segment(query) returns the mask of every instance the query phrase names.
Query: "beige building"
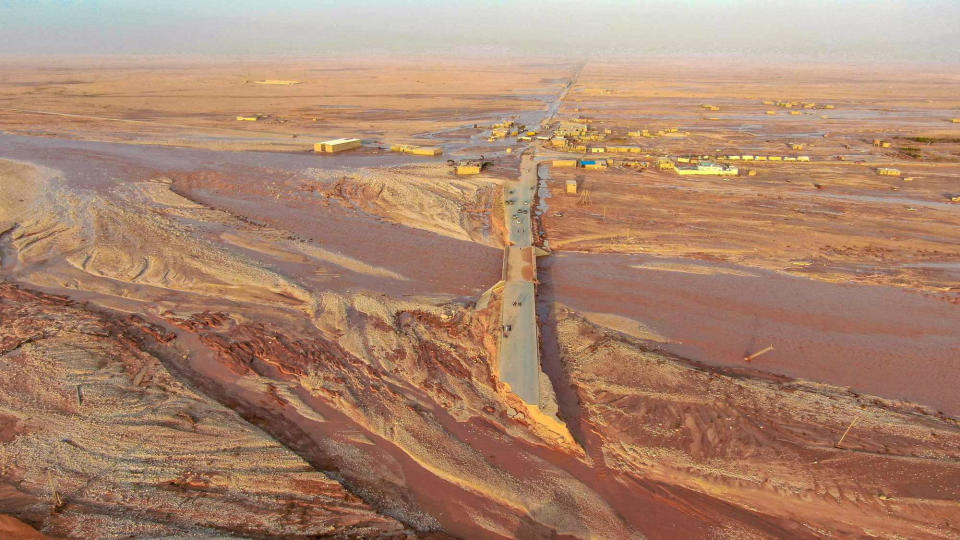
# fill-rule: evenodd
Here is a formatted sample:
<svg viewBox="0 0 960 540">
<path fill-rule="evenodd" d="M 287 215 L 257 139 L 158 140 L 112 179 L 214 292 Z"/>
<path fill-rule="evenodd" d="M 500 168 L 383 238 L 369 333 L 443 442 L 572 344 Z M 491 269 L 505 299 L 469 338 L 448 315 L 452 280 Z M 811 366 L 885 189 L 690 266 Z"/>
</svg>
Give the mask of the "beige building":
<svg viewBox="0 0 960 540">
<path fill-rule="evenodd" d="M 326 141 L 320 142 L 314 144 L 314 152 L 333 153 L 362 147 L 362 142 L 360 139 L 344 138 L 339 138 Z"/>
<path fill-rule="evenodd" d="M 471 175 L 480 174 L 482 168 L 482 164 L 464 164 L 460 165 L 457 165 L 455 171 L 457 175 Z"/>
<path fill-rule="evenodd" d="M 436 156 L 442 154 L 442 149 L 438 147 L 427 147 L 405 144 L 395 144 L 390 146 L 390 150 L 395 152 L 406 153 L 414 155 L 429 156 Z"/>
<path fill-rule="evenodd" d="M 566 180 L 565 185 L 567 194 L 577 194 L 578 186 L 576 180 Z"/>
</svg>

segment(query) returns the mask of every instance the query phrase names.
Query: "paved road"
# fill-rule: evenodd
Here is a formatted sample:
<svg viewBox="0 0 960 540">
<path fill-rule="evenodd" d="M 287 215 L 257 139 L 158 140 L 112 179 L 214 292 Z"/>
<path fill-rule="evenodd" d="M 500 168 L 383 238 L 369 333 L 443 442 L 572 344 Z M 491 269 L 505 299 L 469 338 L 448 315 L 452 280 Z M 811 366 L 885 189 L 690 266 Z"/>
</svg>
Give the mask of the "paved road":
<svg viewBox="0 0 960 540">
<path fill-rule="evenodd" d="M 538 330 L 535 309 L 536 256 L 533 245 L 531 215 L 534 194 L 537 187 L 537 164 L 532 154 L 522 156 L 520 181 L 504 190 L 504 214 L 509 233 L 510 245 L 505 249 L 504 280 L 502 318 L 503 330 L 501 334 L 500 347 L 499 375 L 501 380 L 509 385 L 512 392 L 531 405 L 539 405 L 539 389 L 540 371 Z"/>
<path fill-rule="evenodd" d="M 512 392 L 530 405 L 539 406 L 541 373 L 539 343 L 539 330 L 536 317 L 536 255 L 534 246 L 531 215 L 533 211 L 533 201 L 538 185 L 538 164 L 533 147 L 529 146 L 521 160 L 519 181 L 505 187 L 503 200 L 505 225 L 508 231 L 509 245 L 505 248 L 504 259 L 502 325 L 499 352 L 499 379 L 509 385 Z M 554 117 L 562 101 L 583 69 L 582 64 L 559 95 L 547 108 L 541 123 L 546 124 Z"/>
</svg>

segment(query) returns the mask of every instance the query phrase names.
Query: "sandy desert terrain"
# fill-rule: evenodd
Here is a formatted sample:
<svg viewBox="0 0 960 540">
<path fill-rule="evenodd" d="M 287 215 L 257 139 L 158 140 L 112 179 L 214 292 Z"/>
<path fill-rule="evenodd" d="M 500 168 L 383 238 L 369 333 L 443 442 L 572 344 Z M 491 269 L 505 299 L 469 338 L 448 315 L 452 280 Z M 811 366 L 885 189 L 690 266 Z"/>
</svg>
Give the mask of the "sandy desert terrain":
<svg viewBox="0 0 960 540">
<path fill-rule="evenodd" d="M 957 191 L 960 160 L 953 142 L 926 142 L 918 158 L 906 155 L 907 137 L 956 138 L 957 77 L 927 72 L 897 86 L 889 72 L 859 73 L 844 87 L 833 69 L 705 71 L 685 64 L 625 66 L 534 61 L 503 65 L 318 60 L 269 65 L 53 65 L 43 70 L 15 63 L 0 76 L 0 443 L 0 533 L 56 537 L 447 538 L 953 538 L 960 536 L 959 273 L 960 207 L 943 194 Z M 690 178 L 655 170 L 542 168 L 536 232 L 553 253 L 539 259 L 537 304 L 542 368 L 540 403 L 531 408 L 498 379 L 505 198 L 517 181 L 520 153 L 569 158 L 541 142 L 487 141 L 489 124 L 514 116 L 530 125 L 580 116 L 628 141 L 627 130 L 677 128 L 691 135 L 640 140 L 651 158 L 714 152 L 790 153 L 786 142 L 805 142 L 812 162 L 752 163 L 756 176 Z M 364 149 L 326 157 L 304 151 L 312 140 L 343 135 L 370 140 Z M 765 115 L 765 99 L 814 100 L 836 106 L 813 115 Z M 395 141 L 442 145 L 440 159 L 388 153 L 375 147 Z M 496 163 L 477 176 L 456 177 L 445 161 L 485 154 Z M 590 193 L 590 201 L 562 193 L 570 178 Z M 302 79 L 294 86 L 255 86 L 248 80 Z M 878 177 L 871 166 L 903 168 L 900 178 Z M 263 112 L 267 119 L 243 124 L 233 116 Z M 742 357 L 769 345 L 774 350 L 747 363 Z M 873 147 L 874 137 L 898 141 L 896 147 Z M 717 103 L 721 111 L 702 113 L 700 102 Z"/>
</svg>

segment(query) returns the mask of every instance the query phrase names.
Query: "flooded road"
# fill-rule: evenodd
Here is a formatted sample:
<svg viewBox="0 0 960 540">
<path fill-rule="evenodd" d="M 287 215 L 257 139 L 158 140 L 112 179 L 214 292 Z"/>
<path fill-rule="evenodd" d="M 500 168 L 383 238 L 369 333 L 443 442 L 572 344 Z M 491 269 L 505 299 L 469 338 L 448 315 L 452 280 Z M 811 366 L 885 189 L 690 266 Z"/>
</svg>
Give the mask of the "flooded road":
<svg viewBox="0 0 960 540">
<path fill-rule="evenodd" d="M 751 362 L 751 368 L 824 383 L 847 386 L 857 391 L 894 399 L 905 399 L 928 405 L 953 416 L 960 416 L 960 395 L 956 390 L 956 374 L 960 366 L 960 308 L 946 301 L 890 287 L 835 284 L 777 274 L 773 272 L 688 260 L 661 259 L 642 255 L 558 253 L 541 260 L 541 293 L 545 300 L 563 303 L 578 311 L 643 323 L 642 331 L 668 351 L 707 364 L 745 366 L 743 356 L 771 345 L 775 349 Z"/>
</svg>

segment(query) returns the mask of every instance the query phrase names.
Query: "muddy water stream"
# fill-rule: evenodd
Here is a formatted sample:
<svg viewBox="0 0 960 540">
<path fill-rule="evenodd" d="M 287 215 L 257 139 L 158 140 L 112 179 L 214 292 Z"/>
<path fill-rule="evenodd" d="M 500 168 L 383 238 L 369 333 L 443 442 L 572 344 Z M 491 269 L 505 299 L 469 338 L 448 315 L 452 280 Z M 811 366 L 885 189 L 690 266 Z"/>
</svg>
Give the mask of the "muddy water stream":
<svg viewBox="0 0 960 540">
<path fill-rule="evenodd" d="M 263 152 L 230 152 L 6 135 L 0 135 L 0 157 L 39 164 L 60 171 L 64 180 L 71 188 L 101 192 L 108 198 L 110 189 L 122 183 L 141 181 L 163 174 L 209 172 L 223 179 L 223 189 L 217 191 L 197 189 L 181 194 L 198 202 L 230 213 L 243 219 L 285 230 L 339 257 L 346 257 L 400 276 L 396 278 L 342 271 L 339 276 L 318 282 L 309 264 L 295 264 L 252 253 L 240 246 L 228 246 L 229 250 L 248 257 L 253 257 L 309 286 L 334 290 L 367 290 L 399 296 L 475 296 L 497 281 L 501 266 L 501 250 L 381 220 L 373 216 L 331 205 L 311 204 L 258 195 L 260 184 L 272 181 L 278 173 L 288 173 L 316 179 L 315 169 L 342 169 L 396 165 L 424 161 L 404 154 L 352 154 L 325 156 Z M 211 225 L 207 227 L 212 239 L 224 232 Z"/>
<path fill-rule="evenodd" d="M 771 345 L 775 349 L 750 363 L 755 369 L 842 386 L 888 398 L 911 400 L 960 417 L 960 395 L 956 392 L 960 357 L 960 307 L 943 300 L 891 287 L 828 283 L 754 269 L 691 260 L 665 259 L 642 255 L 556 253 L 542 260 L 540 276 L 553 300 L 579 311 L 617 316 L 644 325 L 665 350 L 708 364 L 744 366 L 743 356 Z"/>
<path fill-rule="evenodd" d="M 392 166 L 436 160 L 428 158 L 396 153 L 367 153 L 357 152 L 329 155 L 321 155 L 308 152 L 220 151 L 178 147 L 75 140 L 15 135 L 0 133 L 0 157 L 32 162 L 69 172 L 71 184 L 84 187 L 96 187 L 122 180 L 133 180 L 117 175 L 123 172 L 121 165 L 128 164 L 142 169 L 192 171 L 202 169 L 240 168 L 273 169 L 296 172 L 312 168 L 327 169 L 340 169 Z"/>
</svg>

